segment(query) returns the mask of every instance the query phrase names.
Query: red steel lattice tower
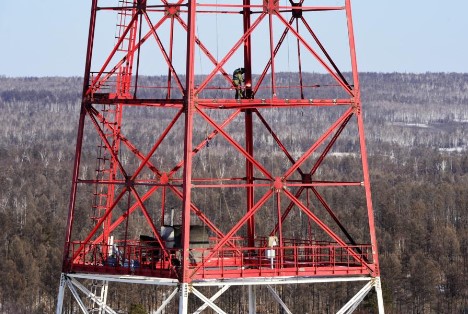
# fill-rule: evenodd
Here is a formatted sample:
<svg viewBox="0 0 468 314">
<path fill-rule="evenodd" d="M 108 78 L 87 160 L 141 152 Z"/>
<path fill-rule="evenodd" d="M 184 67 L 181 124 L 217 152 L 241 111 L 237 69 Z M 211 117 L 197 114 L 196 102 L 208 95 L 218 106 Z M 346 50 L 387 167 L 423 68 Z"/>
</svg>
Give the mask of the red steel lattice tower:
<svg viewBox="0 0 468 314">
<path fill-rule="evenodd" d="M 327 1 L 233 0 L 168 1 L 146 0 L 92 0 L 83 89 L 57 313 L 62 313 L 64 294 L 68 288 L 83 312 L 115 313 L 107 303 L 107 285 L 113 282 L 173 286 L 174 290 L 159 307 L 158 314 L 178 295 L 179 313 L 187 313 L 191 293 L 204 303 L 196 312 L 208 307 L 219 313 L 226 313 L 214 301 L 232 286 L 249 286 L 249 313 L 256 313 L 255 286 L 265 286 L 285 312 L 292 313 L 273 287 L 282 284 L 304 284 L 330 282 L 362 282 L 366 284 L 337 313 L 351 313 L 372 289 L 376 290 L 379 314 L 384 312 L 377 249 L 350 0 L 333 1 L 338 5 L 328 5 Z M 204 286 L 221 287 L 210 299 L 199 291 Z M 92 288 L 85 287 L 91 279 Z"/>
</svg>

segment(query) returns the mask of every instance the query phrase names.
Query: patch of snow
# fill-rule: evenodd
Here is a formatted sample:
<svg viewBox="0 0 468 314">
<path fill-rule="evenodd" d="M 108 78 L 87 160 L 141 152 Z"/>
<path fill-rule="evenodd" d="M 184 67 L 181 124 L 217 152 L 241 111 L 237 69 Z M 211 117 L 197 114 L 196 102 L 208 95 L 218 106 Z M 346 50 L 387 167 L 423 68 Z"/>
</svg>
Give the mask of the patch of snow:
<svg viewBox="0 0 468 314">
<path fill-rule="evenodd" d="M 398 122 L 394 122 L 393 125 L 401 126 L 414 127 L 425 128 L 429 128 L 430 126 L 429 124 L 423 123 L 412 123 Z"/>
<path fill-rule="evenodd" d="M 413 127 L 428 128 L 429 126 L 428 124 L 416 123 L 409 123 L 405 124 L 405 125 Z"/>
<path fill-rule="evenodd" d="M 358 154 L 350 152 L 349 152 L 333 152 L 329 154 L 330 156 L 341 157 L 346 157 L 351 156 L 349 157 L 354 157 Z"/>
<path fill-rule="evenodd" d="M 457 146 L 459 147 L 445 148 L 439 148 L 439 151 L 444 152 L 455 152 L 459 153 L 463 152 L 467 150 L 467 147 L 465 146 Z"/>
</svg>

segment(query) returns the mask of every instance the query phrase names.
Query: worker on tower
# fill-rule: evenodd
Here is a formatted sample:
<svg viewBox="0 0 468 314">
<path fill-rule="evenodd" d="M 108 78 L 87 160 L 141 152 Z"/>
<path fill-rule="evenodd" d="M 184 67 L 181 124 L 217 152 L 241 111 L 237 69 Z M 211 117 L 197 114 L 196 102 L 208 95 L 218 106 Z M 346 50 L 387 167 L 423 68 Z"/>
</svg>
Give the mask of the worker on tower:
<svg viewBox="0 0 468 314">
<path fill-rule="evenodd" d="M 236 90 L 235 99 L 244 98 L 245 98 L 244 83 L 244 75 L 245 71 L 244 68 L 237 68 L 233 73 L 233 83 Z"/>
</svg>

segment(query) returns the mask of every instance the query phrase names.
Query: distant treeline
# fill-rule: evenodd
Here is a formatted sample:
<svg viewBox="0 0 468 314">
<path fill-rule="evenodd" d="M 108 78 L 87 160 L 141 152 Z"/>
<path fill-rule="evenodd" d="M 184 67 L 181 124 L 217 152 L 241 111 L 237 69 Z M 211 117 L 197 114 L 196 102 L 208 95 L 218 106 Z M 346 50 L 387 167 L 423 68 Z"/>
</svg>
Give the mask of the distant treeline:
<svg viewBox="0 0 468 314">
<path fill-rule="evenodd" d="M 406 74 L 400 73 L 361 73 L 360 78 L 371 176 L 373 200 L 376 218 L 386 313 L 468 313 L 468 74 L 446 73 Z M 0 77 L 0 313 L 53 313 L 58 290 L 77 124 L 83 79 L 76 77 L 12 78 Z M 331 285 L 287 286 L 279 291 L 293 313 L 335 313 L 353 293 L 354 286 Z M 125 313 L 137 313 L 142 309 L 148 312 L 156 309 L 167 290 L 145 286 L 130 290 L 124 285 L 114 285 L 110 292 L 111 306 Z M 334 115 L 323 110 L 319 116 L 306 112 L 296 115 L 277 109 L 264 114 L 271 121 L 287 121 L 291 130 L 300 129 L 305 122 L 320 132 L 324 121 L 332 121 Z M 234 155 L 226 165 L 216 165 L 216 159 L 223 153 L 224 143 L 213 141 L 210 152 L 211 170 L 201 159 L 197 171 L 228 171 L 244 161 Z M 229 313 L 245 313 L 246 290 L 238 288 L 221 300 Z M 359 161 L 352 154 L 333 157 L 325 166 L 337 175 L 351 171 Z M 283 131 L 282 138 L 291 151 L 300 153 L 309 144 L 306 133 Z M 260 289 L 257 293 L 257 310 L 262 313 L 282 313 L 278 305 L 272 301 L 268 291 Z M 353 212 L 342 212 L 342 217 L 359 237 L 359 230 L 352 228 L 363 224 Z M 369 296 L 355 313 L 375 313 L 375 298 Z M 151 122 L 155 118 L 143 109 L 128 113 L 134 120 Z M 324 84 L 325 75 L 309 73 L 305 76 L 307 85 Z M 328 195 L 330 203 L 337 204 L 352 197 L 344 191 Z M 270 152 L 261 150 L 267 143 L 267 137 L 260 137 L 255 144 L 259 151 L 258 158 L 267 158 Z M 135 128 L 127 131 L 143 142 L 148 140 L 148 130 Z M 344 134 L 338 149 L 345 151 L 354 144 L 352 135 Z M 68 313 L 79 313 L 79 308 L 68 295 L 64 306 Z M 289 73 L 280 73 L 277 79 L 288 85 L 291 81 Z M 92 171 L 94 160 L 84 160 L 82 165 Z M 149 82 L 164 81 L 164 77 L 142 77 Z M 232 196 L 224 195 L 222 201 L 227 206 L 233 201 Z M 82 217 L 76 223 L 86 224 L 87 217 Z M 177 150 L 167 149 L 167 159 Z M 170 119 L 162 113 L 157 119 Z M 174 142 L 169 147 L 180 145 Z"/>
</svg>

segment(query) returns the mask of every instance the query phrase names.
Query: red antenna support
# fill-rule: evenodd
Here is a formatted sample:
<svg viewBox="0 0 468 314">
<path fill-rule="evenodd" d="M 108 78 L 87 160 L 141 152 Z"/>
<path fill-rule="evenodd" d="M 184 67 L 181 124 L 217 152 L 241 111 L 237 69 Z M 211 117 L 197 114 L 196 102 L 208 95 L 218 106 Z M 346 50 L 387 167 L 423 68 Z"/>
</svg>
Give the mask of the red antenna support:
<svg viewBox="0 0 468 314">
<path fill-rule="evenodd" d="M 121 0 L 112 5 L 105 1 L 93 0 L 92 4 L 82 99 L 57 314 L 61 313 L 65 291 L 68 287 L 80 308 L 112 313 L 107 298 L 107 285 L 112 282 L 141 283 L 174 287 L 174 292 L 159 306 L 161 311 L 179 291 L 179 313 L 187 313 L 189 306 L 188 294 L 193 294 L 218 313 L 225 312 L 213 301 L 231 286 L 246 285 L 249 290 L 249 313 L 256 313 L 254 286 L 265 285 L 287 313 L 292 312 L 271 285 L 363 281 L 365 286 L 337 313 L 351 313 L 372 288 L 376 288 L 379 314 L 384 312 L 374 222 L 350 1 L 343 0 L 341 5 L 332 6 L 316 1 L 188 1 Z M 220 291 L 210 299 L 197 289 L 206 286 L 220 286 Z M 92 278 L 95 289 L 87 289 L 82 281 Z M 356 216 L 366 223 L 358 227 L 350 218 Z M 117 20 L 117 28 L 109 29 L 109 17 Z M 108 40 L 113 35 L 116 39 L 111 45 Z"/>
</svg>

